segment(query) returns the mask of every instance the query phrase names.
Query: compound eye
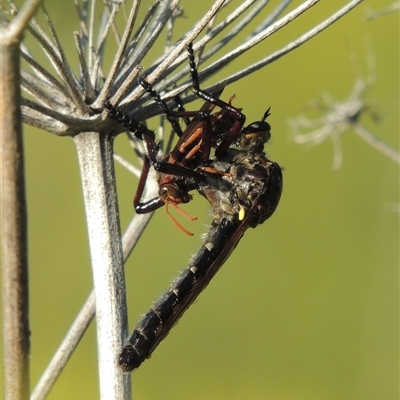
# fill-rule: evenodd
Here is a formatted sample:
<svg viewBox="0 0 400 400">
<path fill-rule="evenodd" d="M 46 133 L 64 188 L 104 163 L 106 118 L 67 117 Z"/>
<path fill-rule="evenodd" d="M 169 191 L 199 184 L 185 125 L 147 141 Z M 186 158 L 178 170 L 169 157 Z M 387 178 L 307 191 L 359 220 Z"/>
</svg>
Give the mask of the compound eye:
<svg viewBox="0 0 400 400">
<path fill-rule="evenodd" d="M 175 204 L 186 203 L 190 201 L 190 195 L 185 191 L 178 187 L 177 185 L 173 184 L 166 184 L 162 186 L 161 186 L 159 190 L 159 196 L 163 199 L 165 203 L 171 203 Z"/>
<path fill-rule="evenodd" d="M 257 121 L 244 128 L 241 134 L 240 144 L 243 149 L 248 151 L 261 152 L 263 149 L 263 144 L 270 140 L 271 135 L 270 131 L 271 129 L 270 125 L 264 121 Z"/>
<path fill-rule="evenodd" d="M 243 137 L 247 137 L 247 141 L 261 141 L 265 143 L 270 140 L 271 134 L 271 126 L 266 120 L 267 117 L 270 116 L 270 108 L 268 108 L 263 117 L 261 121 L 257 121 L 252 123 L 243 129 L 241 134 Z"/>
<path fill-rule="evenodd" d="M 256 134 L 260 134 L 261 137 L 264 133 L 264 135 L 268 136 L 269 141 L 271 128 L 270 124 L 265 121 L 257 121 L 252 123 L 243 129 L 243 134 L 247 134 L 251 133 Z"/>
</svg>

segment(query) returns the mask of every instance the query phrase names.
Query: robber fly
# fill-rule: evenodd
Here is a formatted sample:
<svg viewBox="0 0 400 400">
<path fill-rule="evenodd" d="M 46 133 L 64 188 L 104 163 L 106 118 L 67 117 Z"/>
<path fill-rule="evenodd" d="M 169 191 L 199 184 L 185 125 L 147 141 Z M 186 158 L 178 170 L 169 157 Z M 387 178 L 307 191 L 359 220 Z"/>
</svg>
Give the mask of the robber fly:
<svg viewBox="0 0 400 400">
<path fill-rule="evenodd" d="M 206 198 L 212 207 L 212 219 L 211 226 L 202 246 L 194 256 L 188 266 L 174 281 L 168 291 L 153 304 L 137 325 L 119 357 L 119 364 L 123 372 L 127 373 L 137 368 L 149 357 L 175 324 L 207 285 L 235 248 L 248 227 L 254 228 L 270 217 L 277 207 L 282 192 L 282 173 L 278 164 L 269 160 L 260 145 L 266 136 L 264 130 L 266 122 L 264 120 L 251 124 L 253 130 L 247 129 L 246 146 L 252 150 L 231 146 L 220 156 L 216 156 L 207 167 L 200 167 L 196 170 L 206 176 L 206 181 L 198 183 L 197 191 Z"/>
<path fill-rule="evenodd" d="M 185 203 L 191 200 L 190 191 L 196 190 L 207 199 L 213 209 L 211 226 L 202 246 L 192 259 L 188 267 L 179 275 L 170 288 L 150 309 L 138 323 L 119 358 L 119 363 L 123 372 L 129 372 L 138 367 L 148 358 L 178 320 L 206 286 L 232 252 L 247 229 L 259 225 L 272 215 L 279 201 L 282 189 L 282 175 L 279 165 L 267 159 L 263 144 L 269 140 L 271 127 L 266 120 L 269 115 L 269 108 L 262 119 L 243 128 L 246 117 L 239 108 L 232 106 L 232 97 L 228 103 L 220 99 L 220 93 L 211 94 L 200 89 L 192 45 L 187 48 L 194 92 L 206 102 L 199 111 L 172 111 L 147 82 L 141 78 L 140 83 L 161 107 L 179 137 L 177 144 L 161 161 L 157 161 L 158 146 L 153 133 L 142 124 L 113 107 L 109 102 L 105 102 L 105 107 L 110 117 L 126 127 L 144 142 L 147 152 L 134 203 L 136 211 L 140 213 L 153 211 L 163 205 Z M 159 196 L 145 203 L 140 201 L 151 165 L 158 172 Z M 182 131 L 176 118 L 183 118 L 187 123 L 186 129 Z M 216 105 L 221 111 L 212 113 Z"/>
</svg>

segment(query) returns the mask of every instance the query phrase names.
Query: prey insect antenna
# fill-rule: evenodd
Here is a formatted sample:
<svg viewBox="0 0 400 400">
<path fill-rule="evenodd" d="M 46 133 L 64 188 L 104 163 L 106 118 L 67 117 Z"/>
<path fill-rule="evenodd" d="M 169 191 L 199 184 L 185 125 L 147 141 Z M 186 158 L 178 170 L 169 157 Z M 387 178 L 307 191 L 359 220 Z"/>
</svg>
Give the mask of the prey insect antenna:
<svg viewBox="0 0 400 400">
<path fill-rule="evenodd" d="M 177 228 L 187 235 L 189 236 L 193 236 L 194 234 L 183 227 L 169 211 L 169 210 L 168 206 L 171 205 L 175 208 L 183 215 L 189 219 L 191 221 L 197 220 L 197 217 L 195 217 L 191 216 L 178 207 L 176 204 L 170 203 L 166 203 L 165 206 L 165 211 L 166 213 Z"/>
</svg>

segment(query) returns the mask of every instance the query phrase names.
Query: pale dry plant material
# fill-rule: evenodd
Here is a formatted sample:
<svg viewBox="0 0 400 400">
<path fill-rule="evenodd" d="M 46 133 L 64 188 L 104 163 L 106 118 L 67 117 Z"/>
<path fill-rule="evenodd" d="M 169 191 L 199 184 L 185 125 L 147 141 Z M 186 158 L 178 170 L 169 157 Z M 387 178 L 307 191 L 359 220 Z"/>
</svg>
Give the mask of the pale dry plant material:
<svg viewBox="0 0 400 400">
<path fill-rule="evenodd" d="M 166 29 L 165 50 L 146 72 L 146 78 L 167 101 L 180 93 L 184 103 L 192 102 L 194 95 L 184 92 L 191 87 L 184 51 L 191 41 L 199 58 L 200 79 L 203 81 L 316 5 L 320 0 L 307 0 L 285 14 L 292 1 L 283 0 L 271 7 L 268 0 L 248 0 L 235 5 L 233 1 L 221 0 L 211 2 L 205 16 L 188 16 L 194 19 L 193 28 L 175 42 L 172 38 L 174 22 L 182 12 L 178 0 L 155 1 L 142 20 L 137 21 L 141 1 L 134 0 L 128 4 L 122 1 L 106 1 L 102 3 L 94 1 L 75 1 L 81 30 L 73 34 L 79 61 L 79 77 L 74 73 L 66 56 L 50 16 L 43 7 L 38 17 L 30 18 L 38 5 L 38 1 L 26 1 L 24 8 L 30 10 L 27 14 L 12 1 L 2 11 L 3 32 L 15 26 L 11 23 L 25 17 L 15 38 L 26 28 L 26 34 L 33 37 L 47 56 L 54 70 L 48 70 L 38 62 L 35 54 L 22 43 L 19 51 L 25 65 L 20 74 L 21 89 L 28 95 L 21 98 L 22 121 L 59 136 L 73 137 L 77 150 L 81 173 L 90 243 L 94 283 L 94 289 L 35 389 L 31 398 L 36 400 L 45 398 L 73 352 L 96 311 L 98 336 L 100 395 L 102 399 L 130 399 L 130 381 L 120 373 L 115 359 L 127 334 L 125 291 L 123 264 L 149 221 L 150 215 L 138 215 L 134 217 L 126 233 L 121 239 L 113 162 L 113 138 L 124 129 L 107 117 L 103 110 L 103 101 L 111 96 L 112 103 L 135 112 L 135 118 L 144 120 L 161 112 L 155 103 L 149 103 L 142 87 L 137 84 L 137 78 L 142 72 L 141 64 L 156 41 L 160 41 L 160 34 Z M 352 0 L 339 10 L 296 39 L 277 51 L 227 78 L 227 84 L 242 78 L 276 60 L 312 38 L 358 5 L 363 0 Z M 109 71 L 105 71 L 103 64 L 107 40 L 115 40 L 118 48 Z M 224 48 L 233 38 L 237 38 L 250 23 L 253 31 L 234 50 L 222 54 Z M 127 19 L 123 31 L 119 33 L 117 18 L 122 9 L 126 10 Z M 221 54 L 216 61 L 207 67 L 202 67 L 214 54 Z M 262 12 L 266 17 L 255 27 L 254 17 Z M 148 187 L 148 197 L 154 196 L 157 185 Z M 224 8 L 224 19 L 218 14 Z M 15 178 L 21 185 L 23 178 Z M 28 346 L 23 357 L 27 359 Z M 12 376 L 7 384 L 12 385 Z"/>
<path fill-rule="evenodd" d="M 329 93 L 325 93 L 321 94 L 320 98 L 313 101 L 310 105 L 324 114 L 319 118 L 311 119 L 303 115 L 299 115 L 296 119 L 291 119 L 288 123 L 291 129 L 294 142 L 298 144 L 304 144 L 310 146 L 315 146 L 329 139 L 333 142 L 333 164 L 332 169 L 337 170 L 342 166 L 343 160 L 343 152 L 341 144 L 341 136 L 347 131 L 352 131 L 378 151 L 390 159 L 399 164 L 400 162 L 400 155 L 399 151 L 389 146 L 363 125 L 361 119 L 364 114 L 369 114 L 374 121 L 379 121 L 379 116 L 375 110 L 374 103 L 366 101 L 366 96 L 371 90 L 376 81 L 375 64 L 375 60 L 370 51 L 368 61 L 370 72 L 367 78 L 363 78 L 358 71 L 353 88 L 348 98 L 342 101 L 335 100 Z"/>
</svg>

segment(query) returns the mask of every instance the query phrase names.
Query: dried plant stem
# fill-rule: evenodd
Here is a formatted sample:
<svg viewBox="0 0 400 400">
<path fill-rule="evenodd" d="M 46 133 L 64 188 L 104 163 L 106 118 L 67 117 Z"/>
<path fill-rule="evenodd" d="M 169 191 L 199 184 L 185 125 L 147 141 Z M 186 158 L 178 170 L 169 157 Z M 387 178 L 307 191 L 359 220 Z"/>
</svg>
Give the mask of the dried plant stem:
<svg viewBox="0 0 400 400">
<path fill-rule="evenodd" d="M 320 33 L 345 15 L 365 0 L 352 0 L 335 13 L 307 32 L 272 54 L 271 54 L 264 58 L 236 73 L 226 78 L 226 83 L 227 85 L 243 78 L 258 70 L 275 61 L 290 52 L 296 49 Z M 286 15 L 283 19 L 287 19 Z M 209 68 L 213 68 L 213 64 Z"/>
<path fill-rule="evenodd" d="M 391 147 L 381 140 L 368 130 L 362 125 L 358 123 L 353 124 L 353 128 L 356 133 L 369 144 L 374 148 L 400 165 L 400 152 L 395 149 Z"/>
<path fill-rule="evenodd" d="M 1 186 L 2 232 L 2 278 L 3 300 L 3 324 L 5 399 L 12 400 L 29 399 L 29 353 L 30 349 L 28 307 L 28 270 L 27 247 L 27 219 L 25 189 L 23 144 L 20 109 L 19 70 L 19 47 L 17 43 L 11 46 L 0 46 L 1 73 L 0 96 L 1 158 L 2 182 Z"/>
<path fill-rule="evenodd" d="M 98 355 L 100 394 L 101 399 L 131 399 L 130 381 L 129 377 L 122 374 L 118 366 L 118 354 L 125 338 L 127 333 L 127 318 L 125 294 L 125 286 L 123 270 L 123 257 L 113 161 L 113 138 L 108 135 L 102 135 L 96 132 L 86 132 L 77 135 L 74 139 L 77 149 L 81 174 L 88 230 L 96 302 Z"/>
<path fill-rule="evenodd" d="M 29 398 L 29 355 L 30 351 L 29 328 L 28 264 L 27 221 L 25 186 L 21 107 L 20 78 L 19 72 L 20 66 L 19 49 L 22 33 L 30 19 L 41 2 L 36 0 L 26 2 L 17 17 L 5 27 L 0 28 L 0 105 L 1 157 L 1 201 L 2 219 L 1 224 L 2 246 L 2 282 L 3 304 L 4 398 L 8 400 L 21 400 Z"/>
</svg>

